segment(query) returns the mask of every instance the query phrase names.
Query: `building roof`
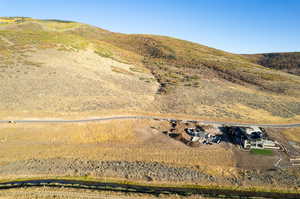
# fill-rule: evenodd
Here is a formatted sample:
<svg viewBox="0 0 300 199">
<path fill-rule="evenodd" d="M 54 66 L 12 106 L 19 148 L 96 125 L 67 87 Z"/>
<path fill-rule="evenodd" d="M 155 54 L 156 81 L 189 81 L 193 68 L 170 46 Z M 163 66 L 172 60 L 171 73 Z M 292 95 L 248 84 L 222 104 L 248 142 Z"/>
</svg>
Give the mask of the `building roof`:
<svg viewBox="0 0 300 199">
<path fill-rule="evenodd" d="M 257 132 L 262 133 L 261 129 L 259 127 L 253 126 L 255 127 L 246 127 L 245 129 L 245 133 L 250 135 L 251 134 L 255 132 Z"/>
</svg>

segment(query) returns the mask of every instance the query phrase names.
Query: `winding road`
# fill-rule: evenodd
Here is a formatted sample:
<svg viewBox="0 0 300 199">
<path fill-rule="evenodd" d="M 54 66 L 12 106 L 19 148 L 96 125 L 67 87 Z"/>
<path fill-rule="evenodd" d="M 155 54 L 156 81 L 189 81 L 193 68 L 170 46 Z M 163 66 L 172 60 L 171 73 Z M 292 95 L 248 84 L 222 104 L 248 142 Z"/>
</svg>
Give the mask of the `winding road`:
<svg viewBox="0 0 300 199">
<path fill-rule="evenodd" d="M 78 123 L 97 122 L 103 121 L 118 120 L 138 119 L 142 119 L 163 120 L 170 121 L 174 120 L 178 120 L 180 119 L 171 118 L 167 118 L 151 116 L 114 116 L 110 117 L 89 118 L 85 119 L 75 119 L 71 120 L 63 119 L 34 119 L 12 120 L 0 120 L 0 124 L 3 123 L 33 123 Z M 265 124 L 249 123 L 227 122 L 214 121 L 196 120 L 184 120 L 182 121 L 193 122 L 197 122 L 201 124 L 219 125 L 232 126 L 242 126 L 249 127 L 254 126 L 266 128 L 285 128 L 300 127 L 300 123 L 288 124 Z"/>
<path fill-rule="evenodd" d="M 244 190 L 232 189 L 225 188 L 219 187 L 204 187 L 174 186 L 167 186 L 143 185 L 124 183 L 103 182 L 91 181 L 70 180 L 64 179 L 41 179 L 39 180 L 24 180 L 5 182 L 0 183 L 0 189 L 4 189 L 34 187 L 50 187 L 69 188 L 82 189 L 99 190 L 114 191 L 128 193 L 151 194 L 157 196 L 161 194 L 174 194 L 182 196 L 189 196 L 194 194 L 211 197 L 224 198 L 252 198 L 252 197 L 280 199 L 284 198 L 287 199 L 299 199 L 300 195 L 299 193 L 279 192 L 273 192 Z"/>
</svg>

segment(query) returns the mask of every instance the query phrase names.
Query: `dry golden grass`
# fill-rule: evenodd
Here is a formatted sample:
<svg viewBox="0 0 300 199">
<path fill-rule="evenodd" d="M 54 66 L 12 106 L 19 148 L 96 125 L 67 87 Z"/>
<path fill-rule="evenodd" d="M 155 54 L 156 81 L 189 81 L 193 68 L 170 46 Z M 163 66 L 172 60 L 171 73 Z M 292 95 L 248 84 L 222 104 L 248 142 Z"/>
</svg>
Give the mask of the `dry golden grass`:
<svg viewBox="0 0 300 199">
<path fill-rule="evenodd" d="M 36 22 L 43 25 L 43 26 L 49 30 L 56 31 L 64 31 L 77 28 L 81 26 L 81 24 L 73 22 L 66 22 L 68 23 L 54 21 L 48 20 L 43 20 L 39 21 L 34 21 Z"/>
<path fill-rule="evenodd" d="M 290 128 L 283 131 L 283 133 L 286 137 L 288 140 L 298 142 L 300 143 L 300 127 L 296 128 Z"/>
<path fill-rule="evenodd" d="M 10 126 L 11 125 L 5 125 L 1 127 L 1 138 L 5 143 L 6 141 L 31 143 L 35 144 L 38 143 L 53 144 L 57 143 L 62 144 L 93 144 L 110 141 L 119 141 L 130 142 L 134 137 L 134 130 L 133 125 L 135 121 L 119 121 L 114 121 L 97 123 L 77 124 L 44 124 L 30 125 L 18 124 Z"/>
<path fill-rule="evenodd" d="M 5 190 L 0 191 L 0 199 L 11 199 L 15 198 L 22 199 L 76 199 L 83 199 L 83 198 L 87 199 L 91 198 L 92 199 L 103 199 L 101 198 L 110 199 L 162 199 L 160 198 L 169 199 L 204 199 L 206 198 L 199 195 L 185 196 L 174 195 L 176 194 L 170 195 L 166 194 L 166 195 L 155 196 L 150 194 L 132 193 L 126 193 L 110 191 L 86 190 L 82 189 L 80 190 L 73 188 L 68 188 L 40 187 L 38 188 L 21 188 Z M 210 199 L 214 199 L 211 196 Z"/>
<path fill-rule="evenodd" d="M 134 122 L 137 122 L 135 121 L 112 121 L 110 122 L 95 123 L 91 124 L 83 125 L 79 128 L 73 126 L 74 129 L 70 138 L 72 143 L 98 143 L 110 141 L 120 141 L 129 143 L 133 141 L 135 137 L 134 132 Z"/>
<path fill-rule="evenodd" d="M 98 160 L 139 161 L 145 161 L 147 162 L 154 161 L 177 165 L 184 165 L 195 166 L 199 165 L 208 167 L 220 166 L 224 168 L 234 166 L 234 161 L 233 152 L 218 145 L 212 146 L 205 146 L 198 148 L 191 148 L 181 143 L 170 138 L 159 132 L 154 131 L 149 127 L 160 123 L 147 120 L 141 121 L 130 120 L 124 121 L 103 122 L 95 124 L 50 124 L 52 125 L 38 124 L 34 125 L 28 124 L 11 124 L 1 125 L 0 130 L 0 164 L 20 160 L 33 159 L 43 159 L 59 157 Z"/>
<path fill-rule="evenodd" d="M 113 72 L 115 72 L 127 75 L 133 75 L 135 74 L 131 72 L 122 68 L 117 67 L 115 66 L 111 66 Z"/>
<path fill-rule="evenodd" d="M 291 90 L 297 93 L 299 77 L 272 70 L 268 70 L 261 66 L 253 64 L 243 57 L 181 40 L 165 37 L 146 35 L 126 35 L 114 33 L 79 23 L 52 20 L 48 21 L 41 21 L 28 18 L 24 23 L 14 24 L 16 29 L 0 30 L 0 54 L 10 59 L 0 59 L 0 85 L 1 89 L 0 102 L 0 119 L 12 119 L 34 117 L 53 118 L 57 117 L 72 119 L 108 115 L 152 115 L 190 119 L 195 118 L 204 120 L 252 122 L 267 123 L 294 123 L 300 121 L 299 111 L 300 104 L 299 97 L 285 93 L 275 93 L 260 89 L 253 85 L 234 83 L 215 75 L 212 68 L 200 67 L 196 70 L 188 67 L 198 63 L 204 63 L 213 66 L 217 64 L 231 71 L 242 68 L 250 74 L 263 74 L 270 82 L 266 86 L 279 86 L 272 83 L 272 78 L 278 79 L 279 84 L 288 82 L 295 86 Z M 167 94 L 157 94 L 159 84 L 156 78 L 160 75 L 162 79 L 166 77 L 177 80 L 183 81 Z M 155 50 L 169 57 L 176 56 L 177 63 L 166 63 L 163 57 L 154 60 L 154 69 L 147 67 L 145 58 Z M 149 44 L 150 49 L 146 48 L 144 44 Z M 151 47 L 153 42 L 158 44 Z"/>
<path fill-rule="evenodd" d="M 280 117 L 272 115 L 271 113 L 265 110 L 261 109 L 254 109 L 250 107 L 240 104 L 229 106 L 227 111 L 230 111 L 238 114 L 247 116 L 250 120 L 251 121 L 259 121 L 257 122 L 266 121 L 273 122 L 280 121 L 284 122 L 289 120 L 293 120 L 293 118 L 291 119 L 284 119 Z"/>
<path fill-rule="evenodd" d="M 144 77 L 151 78 L 151 74 L 140 73 L 130 71 L 133 65 L 126 64 L 107 58 L 100 57 L 92 51 L 73 52 L 65 51 L 61 52 L 53 49 L 33 53 L 26 61 L 22 61 L 25 66 L 7 67 L 3 73 L 8 73 L 11 75 L 0 77 L 0 85 L 5 88 L 1 90 L 0 103 L 0 109 L 14 111 L 45 112 L 51 113 L 60 112 L 81 112 L 99 110 L 115 110 L 122 109 L 145 110 L 153 102 L 155 93 L 159 84 L 155 82 L 147 83 L 139 79 Z M 111 66 L 117 67 L 119 72 L 113 72 Z M 33 101 L 32 92 L 37 92 Z M 124 71 L 129 71 L 126 73 L 135 75 L 124 75 Z M 22 86 L 28 85 L 25 90 Z M 42 64 L 33 64 L 35 63 L 44 63 Z M 47 116 L 51 117 L 52 113 Z"/>
</svg>

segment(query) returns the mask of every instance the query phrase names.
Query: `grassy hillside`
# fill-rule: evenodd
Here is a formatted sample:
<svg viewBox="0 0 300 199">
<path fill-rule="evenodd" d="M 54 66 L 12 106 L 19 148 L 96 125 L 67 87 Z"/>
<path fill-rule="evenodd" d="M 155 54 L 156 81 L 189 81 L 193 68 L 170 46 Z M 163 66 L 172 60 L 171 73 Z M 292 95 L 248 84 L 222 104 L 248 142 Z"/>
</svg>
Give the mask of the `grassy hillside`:
<svg viewBox="0 0 300 199">
<path fill-rule="evenodd" d="M 23 113 L 27 111 L 35 112 L 60 113 L 85 113 L 120 112 L 133 111 L 137 113 L 146 112 L 193 115 L 205 118 L 215 118 L 237 120 L 279 122 L 300 120 L 300 77 L 295 75 L 265 67 L 259 62 L 257 57 L 250 58 L 246 56 L 229 53 L 198 44 L 164 36 L 128 34 L 116 33 L 76 22 L 53 20 L 39 20 L 28 18 L 0 18 L 0 88 L 2 93 L 0 97 L 0 111 L 4 114 L 11 111 Z"/>
<path fill-rule="evenodd" d="M 262 65 L 266 67 L 284 71 L 292 74 L 299 75 L 300 75 L 300 52 L 295 52 L 291 53 L 270 53 L 262 54 L 250 55 L 246 55 L 249 59 L 255 63 Z"/>
</svg>

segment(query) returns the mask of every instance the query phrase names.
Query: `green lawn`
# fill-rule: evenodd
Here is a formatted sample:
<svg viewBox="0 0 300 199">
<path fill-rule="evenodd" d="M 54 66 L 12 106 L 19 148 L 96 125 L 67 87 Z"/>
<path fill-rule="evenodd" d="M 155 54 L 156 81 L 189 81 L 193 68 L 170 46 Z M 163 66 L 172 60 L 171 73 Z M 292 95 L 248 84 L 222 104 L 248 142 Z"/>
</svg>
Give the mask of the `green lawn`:
<svg viewBox="0 0 300 199">
<path fill-rule="evenodd" d="M 250 152 L 251 154 L 260 155 L 273 155 L 273 151 L 269 149 L 251 149 Z"/>
</svg>

